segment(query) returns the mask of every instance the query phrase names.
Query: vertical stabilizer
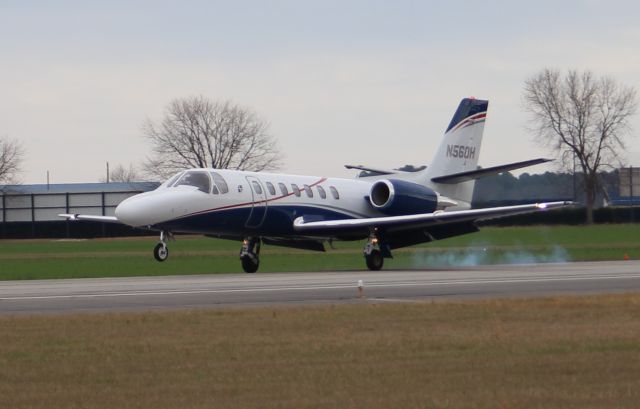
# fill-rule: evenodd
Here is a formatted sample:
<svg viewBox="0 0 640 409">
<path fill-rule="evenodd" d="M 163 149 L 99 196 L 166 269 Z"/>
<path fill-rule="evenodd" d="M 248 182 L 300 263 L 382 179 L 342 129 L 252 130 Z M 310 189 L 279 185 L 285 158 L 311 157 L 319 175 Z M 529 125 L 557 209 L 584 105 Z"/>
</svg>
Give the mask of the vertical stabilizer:
<svg viewBox="0 0 640 409">
<path fill-rule="evenodd" d="M 426 184 L 432 185 L 439 193 L 460 202 L 460 207 L 466 207 L 470 204 L 473 192 L 474 180 L 456 184 L 434 184 L 430 179 L 478 169 L 477 168 L 488 105 L 488 101 L 471 98 L 465 98 L 460 103 L 449 125 L 446 130 L 442 141 L 433 159 L 423 174 L 426 179 Z"/>
</svg>

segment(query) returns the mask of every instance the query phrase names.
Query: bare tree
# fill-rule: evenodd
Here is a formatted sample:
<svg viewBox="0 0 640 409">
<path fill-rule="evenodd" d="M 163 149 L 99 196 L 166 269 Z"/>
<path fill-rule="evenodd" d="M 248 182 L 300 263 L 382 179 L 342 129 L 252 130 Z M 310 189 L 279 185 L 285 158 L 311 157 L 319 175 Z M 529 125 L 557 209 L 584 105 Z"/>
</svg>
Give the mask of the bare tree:
<svg viewBox="0 0 640 409">
<path fill-rule="evenodd" d="M 108 179 L 104 178 L 99 179 L 102 183 L 111 182 L 119 182 L 128 183 L 138 181 L 142 179 L 135 167 L 131 164 L 129 164 L 128 168 L 120 164 L 109 171 L 109 175 Z"/>
<path fill-rule="evenodd" d="M 0 183 L 8 184 L 17 182 L 15 181 L 21 169 L 20 168 L 24 152 L 22 146 L 18 141 L 9 139 L 0 139 Z"/>
<path fill-rule="evenodd" d="M 268 134 L 268 123 L 251 110 L 229 102 L 213 102 L 201 96 L 171 100 L 162 122 L 156 123 L 148 119 L 143 127 L 144 136 L 152 143 L 153 154 L 145 164 L 145 173 L 156 176 L 159 174 L 164 177 L 180 169 L 196 167 L 209 167 L 223 169 L 251 170 L 256 171 L 275 169 L 280 166 L 281 157 L 274 139 Z"/>
<path fill-rule="evenodd" d="M 549 148 L 559 157 L 566 168 L 571 169 L 574 159 L 578 164 L 582 175 L 586 201 L 588 223 L 593 223 L 593 210 L 597 194 L 600 189 L 598 174 L 604 167 L 613 166 L 615 161 L 619 160 L 619 154 L 624 148 L 624 138 L 630 131 L 629 119 L 636 111 L 636 92 L 634 88 L 623 86 L 607 77 L 596 78 L 589 70 L 582 73 L 570 70 L 564 77 L 558 70 L 545 69 L 525 81 L 524 94 L 525 109 L 530 113 L 534 131 L 538 134 L 540 144 Z"/>
</svg>

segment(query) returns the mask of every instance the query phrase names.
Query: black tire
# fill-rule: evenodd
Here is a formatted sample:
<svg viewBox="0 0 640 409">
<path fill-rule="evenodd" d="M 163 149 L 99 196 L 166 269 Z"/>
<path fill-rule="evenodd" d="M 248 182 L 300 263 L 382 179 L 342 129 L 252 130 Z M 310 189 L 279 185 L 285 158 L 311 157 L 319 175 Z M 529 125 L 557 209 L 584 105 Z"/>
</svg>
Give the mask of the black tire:
<svg viewBox="0 0 640 409">
<path fill-rule="evenodd" d="M 158 262 L 162 262 L 166 260 L 168 258 L 169 254 L 169 250 L 167 246 L 162 243 L 158 243 L 155 247 L 153 253 L 154 253 L 154 257 Z"/>
<path fill-rule="evenodd" d="M 243 270 L 247 273 L 254 273 L 258 270 L 259 264 L 259 259 L 248 256 L 243 256 L 245 257 L 241 257 L 241 262 Z"/>
<path fill-rule="evenodd" d="M 384 262 L 384 258 L 379 250 L 373 250 L 369 255 L 365 255 L 366 264 L 369 269 L 373 271 L 379 271 L 383 266 Z"/>
</svg>

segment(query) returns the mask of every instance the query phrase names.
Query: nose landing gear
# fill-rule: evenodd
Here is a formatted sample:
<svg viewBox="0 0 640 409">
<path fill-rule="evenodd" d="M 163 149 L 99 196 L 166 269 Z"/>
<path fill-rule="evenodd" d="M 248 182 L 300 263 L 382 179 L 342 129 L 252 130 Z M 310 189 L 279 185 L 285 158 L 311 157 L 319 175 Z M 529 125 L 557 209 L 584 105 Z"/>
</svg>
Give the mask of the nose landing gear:
<svg viewBox="0 0 640 409">
<path fill-rule="evenodd" d="M 240 258 L 243 270 L 247 273 L 254 273 L 258 270 L 259 264 L 259 256 L 261 244 L 260 238 L 250 237 L 243 240 L 243 244 L 240 253 Z"/>
<path fill-rule="evenodd" d="M 153 251 L 155 259 L 159 262 L 163 262 L 168 258 L 169 254 L 169 250 L 166 243 L 168 238 L 169 239 L 173 237 L 170 232 L 161 231 L 160 236 L 160 242 L 155 246 Z"/>
</svg>

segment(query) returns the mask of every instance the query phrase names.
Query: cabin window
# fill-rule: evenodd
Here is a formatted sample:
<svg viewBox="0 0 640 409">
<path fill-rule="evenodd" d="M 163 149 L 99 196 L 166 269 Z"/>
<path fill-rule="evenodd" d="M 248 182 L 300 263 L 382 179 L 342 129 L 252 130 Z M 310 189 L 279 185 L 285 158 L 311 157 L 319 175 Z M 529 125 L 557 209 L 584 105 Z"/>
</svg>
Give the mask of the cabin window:
<svg viewBox="0 0 640 409">
<path fill-rule="evenodd" d="M 305 191 L 308 197 L 311 198 L 313 197 L 313 192 L 309 185 L 305 185 L 307 184 L 303 185 Z"/>
<path fill-rule="evenodd" d="M 258 195 L 262 194 L 262 188 L 260 184 L 256 181 L 252 181 L 253 188 L 256 194 L 257 193 Z"/>
<path fill-rule="evenodd" d="M 269 192 L 272 196 L 274 196 L 276 195 L 276 191 L 274 185 L 270 182 L 266 182 L 266 185 Z"/>
<path fill-rule="evenodd" d="M 295 196 L 300 197 L 301 194 L 300 191 L 299 187 L 295 184 L 291 184 L 292 189 L 295 195 Z"/>
<path fill-rule="evenodd" d="M 322 199 L 326 199 L 326 193 L 323 187 L 318 185 L 317 188 L 319 194 Z"/>
<path fill-rule="evenodd" d="M 219 191 L 216 185 L 214 184 L 212 188 L 212 192 L 210 193 L 215 194 L 219 194 Z"/>
<path fill-rule="evenodd" d="M 225 180 L 219 173 L 215 172 L 210 172 L 211 175 L 216 186 L 220 193 L 224 194 L 228 192 L 229 191 L 228 186 Z"/>
<path fill-rule="evenodd" d="M 283 183 L 278 183 L 278 185 L 283 196 L 287 196 L 289 194 L 286 185 Z"/>
<path fill-rule="evenodd" d="M 334 186 L 330 186 L 330 190 L 333 197 L 337 200 L 340 198 L 339 194 L 337 190 Z"/>
<path fill-rule="evenodd" d="M 202 192 L 209 193 L 211 189 L 211 183 L 209 177 L 206 172 L 202 171 L 187 171 L 178 181 L 174 186 L 191 186 L 195 187 Z"/>
</svg>

